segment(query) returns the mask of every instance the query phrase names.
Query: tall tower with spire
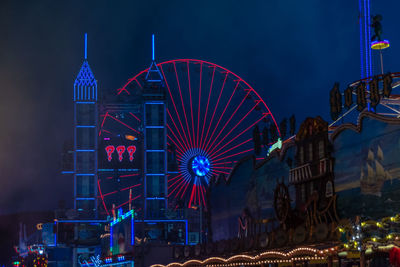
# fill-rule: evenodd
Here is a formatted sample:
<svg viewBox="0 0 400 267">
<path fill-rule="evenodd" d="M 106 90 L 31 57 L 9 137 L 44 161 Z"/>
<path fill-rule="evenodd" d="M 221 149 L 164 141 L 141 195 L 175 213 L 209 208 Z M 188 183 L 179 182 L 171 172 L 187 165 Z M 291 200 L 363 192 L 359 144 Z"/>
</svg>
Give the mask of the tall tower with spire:
<svg viewBox="0 0 400 267">
<path fill-rule="evenodd" d="M 80 218 L 93 218 L 97 217 L 97 148 L 97 82 L 89 66 L 87 58 L 87 35 L 85 32 L 85 38 L 84 61 L 74 83 L 74 168 L 73 172 L 74 180 L 74 209 L 77 211 Z"/>
<path fill-rule="evenodd" d="M 152 61 L 147 73 L 145 83 L 143 94 L 144 102 L 144 156 L 145 161 L 144 168 L 144 204 L 145 218 L 150 219 L 158 219 L 163 218 L 167 207 L 167 144 L 166 135 L 166 99 L 163 76 L 159 70 L 155 60 L 154 45 L 154 33 L 152 36 Z"/>
</svg>

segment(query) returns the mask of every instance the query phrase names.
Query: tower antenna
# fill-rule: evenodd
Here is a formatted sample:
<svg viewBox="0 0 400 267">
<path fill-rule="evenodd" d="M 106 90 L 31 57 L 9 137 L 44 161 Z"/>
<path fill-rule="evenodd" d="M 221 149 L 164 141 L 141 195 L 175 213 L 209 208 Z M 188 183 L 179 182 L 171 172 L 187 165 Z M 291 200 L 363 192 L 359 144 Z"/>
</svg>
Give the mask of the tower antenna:
<svg viewBox="0 0 400 267">
<path fill-rule="evenodd" d="M 152 61 L 156 60 L 155 59 L 155 45 L 154 38 L 154 34 L 152 34 Z"/>
<path fill-rule="evenodd" d="M 87 33 L 85 33 L 84 40 L 85 45 L 84 48 L 84 58 L 86 61 L 87 57 Z"/>
</svg>

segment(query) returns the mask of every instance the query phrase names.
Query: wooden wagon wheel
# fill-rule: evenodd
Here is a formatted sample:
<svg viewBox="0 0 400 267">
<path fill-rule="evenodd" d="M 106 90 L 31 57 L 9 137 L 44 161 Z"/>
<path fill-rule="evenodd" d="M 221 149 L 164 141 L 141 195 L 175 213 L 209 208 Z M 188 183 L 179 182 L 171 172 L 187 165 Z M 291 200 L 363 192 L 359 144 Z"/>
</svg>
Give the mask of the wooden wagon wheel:
<svg viewBox="0 0 400 267">
<path fill-rule="evenodd" d="M 279 220 L 281 224 L 284 224 L 286 220 L 289 213 L 290 207 L 290 201 L 289 194 L 287 186 L 283 183 L 278 183 L 277 186 L 274 191 L 274 208 L 276 215 L 277 219 Z"/>
</svg>

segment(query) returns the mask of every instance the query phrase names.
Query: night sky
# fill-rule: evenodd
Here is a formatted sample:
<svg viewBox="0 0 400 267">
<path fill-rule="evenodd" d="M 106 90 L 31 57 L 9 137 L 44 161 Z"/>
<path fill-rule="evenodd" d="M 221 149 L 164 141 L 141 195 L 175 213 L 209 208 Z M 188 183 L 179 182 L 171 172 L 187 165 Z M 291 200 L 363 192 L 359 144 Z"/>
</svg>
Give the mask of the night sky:
<svg viewBox="0 0 400 267">
<path fill-rule="evenodd" d="M 156 57 L 158 62 L 178 58 L 192 58 L 206 60 L 228 68 L 253 86 L 264 99 L 278 121 L 295 113 L 299 124 L 305 117 L 320 115 L 329 121 L 328 93 L 335 81 L 340 82 L 342 91 L 348 83 L 360 78 L 360 68 L 358 0 L 325 1 L 321 0 L 300 1 L 296 0 L 225 1 L 58 1 L 28 1 L 2 0 L 0 4 L 0 91 L 0 187 L 2 191 L 0 198 L 0 214 L 22 211 L 48 210 L 56 208 L 58 200 L 66 199 L 68 207 L 72 205 L 72 180 L 60 174 L 63 141 L 72 140 L 73 106 L 72 97 L 74 80 L 83 61 L 83 34 L 88 32 L 88 59 L 102 93 L 113 92 L 139 71 L 148 67 L 151 59 L 151 34 L 156 33 Z M 384 53 L 385 71 L 400 71 L 400 42 L 398 14 L 400 0 L 383 1 L 371 0 L 371 13 L 383 14 L 383 36 L 391 41 L 391 48 Z"/>
</svg>

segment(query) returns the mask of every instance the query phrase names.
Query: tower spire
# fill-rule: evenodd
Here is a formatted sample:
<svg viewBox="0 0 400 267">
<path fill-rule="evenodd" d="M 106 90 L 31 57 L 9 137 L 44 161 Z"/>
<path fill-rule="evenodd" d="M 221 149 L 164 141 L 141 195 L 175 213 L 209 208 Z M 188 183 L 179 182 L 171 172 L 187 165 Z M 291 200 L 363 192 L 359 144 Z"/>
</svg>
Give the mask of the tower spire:
<svg viewBox="0 0 400 267">
<path fill-rule="evenodd" d="M 85 33 L 84 38 L 84 59 L 87 60 L 87 33 Z"/>
<path fill-rule="evenodd" d="M 152 61 L 155 61 L 155 49 L 154 38 L 154 34 L 152 34 Z"/>
<path fill-rule="evenodd" d="M 150 66 L 147 72 L 146 79 L 146 81 L 151 82 L 160 82 L 163 80 L 163 76 L 162 76 L 160 71 L 155 60 L 155 36 L 156 35 L 152 34 L 152 61 Z"/>
</svg>

